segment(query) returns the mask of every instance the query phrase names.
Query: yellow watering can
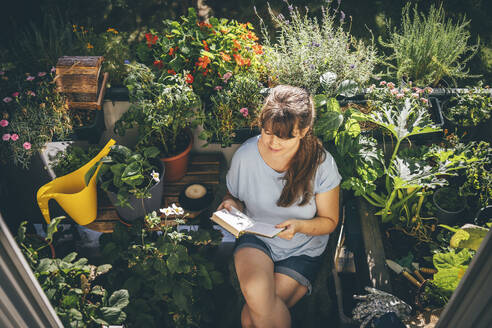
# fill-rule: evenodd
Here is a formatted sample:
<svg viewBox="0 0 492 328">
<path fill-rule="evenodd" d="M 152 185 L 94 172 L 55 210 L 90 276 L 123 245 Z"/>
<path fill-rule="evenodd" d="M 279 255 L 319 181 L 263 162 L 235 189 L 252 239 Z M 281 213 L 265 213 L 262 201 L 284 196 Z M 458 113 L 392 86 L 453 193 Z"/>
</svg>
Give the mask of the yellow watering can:
<svg viewBox="0 0 492 328">
<path fill-rule="evenodd" d="M 83 166 L 75 171 L 63 176 L 59 177 L 40 187 L 37 193 L 37 201 L 45 220 L 49 225 L 50 221 L 49 207 L 48 204 L 50 199 L 55 199 L 58 203 L 74 221 L 81 225 L 87 225 L 96 219 L 97 215 L 97 200 L 96 177 L 101 165 L 99 165 L 86 187 L 85 182 L 85 174 L 103 157 L 109 153 L 111 146 L 115 144 L 115 140 L 111 139 L 96 156 Z"/>
</svg>

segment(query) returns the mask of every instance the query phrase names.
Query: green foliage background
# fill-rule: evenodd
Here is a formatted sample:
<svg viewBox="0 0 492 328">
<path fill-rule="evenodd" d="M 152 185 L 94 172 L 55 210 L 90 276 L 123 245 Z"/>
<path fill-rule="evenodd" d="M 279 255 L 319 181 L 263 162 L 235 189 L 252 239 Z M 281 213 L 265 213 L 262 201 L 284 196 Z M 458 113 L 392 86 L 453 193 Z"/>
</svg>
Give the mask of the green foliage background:
<svg viewBox="0 0 492 328">
<path fill-rule="evenodd" d="M 8 56 L 9 48 L 20 35 L 22 28 L 32 23 L 41 29 L 44 13 L 60 14 L 68 21 L 74 24 L 93 26 L 96 32 L 105 31 L 109 26 L 136 36 L 151 28 L 160 26 L 162 19 L 175 19 L 185 14 L 188 7 L 197 5 L 197 0 L 93 0 L 89 2 L 82 0 L 17 0 L 2 5 L 3 18 L 0 22 L 1 34 L 0 61 L 4 62 Z M 478 55 L 473 58 L 469 65 L 471 74 L 482 74 L 486 84 L 491 84 L 492 77 L 492 2 L 487 0 L 365 0 L 340 0 L 340 9 L 346 14 L 346 20 L 351 20 L 351 32 L 355 37 L 370 40 L 372 36 L 370 30 L 376 38 L 380 35 L 386 39 L 385 19 L 390 19 L 393 24 L 399 24 L 401 20 L 401 9 L 408 2 L 418 4 L 419 10 L 427 12 L 431 4 L 442 3 L 448 17 L 457 18 L 464 14 L 471 22 L 472 43 L 479 37 L 482 46 Z M 226 1 L 222 0 L 205 0 L 205 4 L 210 7 L 212 16 L 231 18 L 243 22 L 249 21 L 259 30 L 259 20 L 254 11 L 255 6 L 260 15 L 268 22 L 267 1 L 249 0 Z M 313 15 L 321 16 L 321 6 L 329 2 L 336 8 L 339 0 L 298 0 L 291 3 L 301 8 L 307 6 Z M 282 0 L 271 0 L 270 4 L 273 9 L 286 16 L 287 7 Z"/>
</svg>

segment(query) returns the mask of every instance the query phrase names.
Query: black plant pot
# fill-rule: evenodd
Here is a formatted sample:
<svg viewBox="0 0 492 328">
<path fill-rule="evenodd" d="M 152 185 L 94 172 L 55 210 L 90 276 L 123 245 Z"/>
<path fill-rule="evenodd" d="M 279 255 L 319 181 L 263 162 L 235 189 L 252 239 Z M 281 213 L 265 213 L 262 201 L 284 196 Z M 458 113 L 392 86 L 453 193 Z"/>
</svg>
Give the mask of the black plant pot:
<svg viewBox="0 0 492 328">
<path fill-rule="evenodd" d="M 108 197 L 113 205 L 114 205 L 117 212 L 121 219 L 127 222 L 132 222 L 139 218 L 144 217 L 148 213 L 154 211 L 158 211 L 161 205 L 163 197 L 163 179 L 165 171 L 164 165 L 160 163 L 161 169 L 160 181 L 149 189 L 150 195 L 151 193 L 151 198 L 147 198 L 143 199 L 137 199 L 135 196 L 131 195 L 128 200 L 132 208 L 124 206 L 126 207 L 117 206 L 117 194 L 113 192 L 109 191 L 107 193 Z"/>
<path fill-rule="evenodd" d="M 113 86 L 109 88 L 108 88 L 105 95 L 105 99 L 113 101 L 129 101 L 129 91 L 127 87 L 125 86 Z"/>
<path fill-rule="evenodd" d="M 430 105 L 429 111 L 431 118 L 434 123 L 434 125 L 442 129 L 443 129 L 444 125 L 443 115 L 442 111 L 441 102 L 437 97 L 429 97 L 429 101 Z M 412 136 L 409 139 L 417 144 L 426 144 L 438 142 L 444 137 L 443 130 L 439 131 L 423 134 Z"/>
<path fill-rule="evenodd" d="M 99 143 L 99 141 L 105 128 L 104 117 L 104 110 L 96 110 L 96 114 L 94 120 L 91 124 L 86 126 L 73 128 L 74 140 L 83 141 L 87 141 L 91 144 L 95 144 Z"/>
<path fill-rule="evenodd" d="M 492 220 L 492 205 L 489 205 L 489 206 L 482 208 L 478 211 L 474 220 L 474 223 L 482 226 L 488 222 L 491 222 Z"/>
<path fill-rule="evenodd" d="M 460 220 L 465 209 L 465 199 L 462 199 L 462 201 L 457 201 L 453 203 L 457 208 L 447 208 L 442 202 L 443 199 L 447 199 L 451 198 L 446 196 L 450 193 L 457 192 L 449 188 L 444 187 L 439 189 L 434 192 L 433 197 L 433 202 L 435 206 L 436 210 L 436 215 L 440 224 L 453 225 L 457 224 Z"/>
</svg>

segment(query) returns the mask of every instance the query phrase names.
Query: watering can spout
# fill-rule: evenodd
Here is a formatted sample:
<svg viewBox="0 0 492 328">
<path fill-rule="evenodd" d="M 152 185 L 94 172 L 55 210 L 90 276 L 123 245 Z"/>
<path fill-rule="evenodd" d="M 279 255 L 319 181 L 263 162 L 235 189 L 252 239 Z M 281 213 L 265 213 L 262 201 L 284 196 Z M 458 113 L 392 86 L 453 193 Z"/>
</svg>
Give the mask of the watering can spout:
<svg viewBox="0 0 492 328">
<path fill-rule="evenodd" d="M 38 205 L 45 220 L 48 224 L 50 223 L 49 202 L 50 198 L 56 200 L 72 219 L 82 226 L 90 223 L 96 219 L 97 215 L 97 198 L 96 177 L 101 165 L 98 165 L 88 184 L 85 186 L 85 175 L 98 161 L 109 153 L 111 146 L 115 145 L 115 140 L 111 139 L 98 154 L 82 167 L 66 175 L 57 178 L 40 187 L 37 193 L 37 197 Z"/>
</svg>

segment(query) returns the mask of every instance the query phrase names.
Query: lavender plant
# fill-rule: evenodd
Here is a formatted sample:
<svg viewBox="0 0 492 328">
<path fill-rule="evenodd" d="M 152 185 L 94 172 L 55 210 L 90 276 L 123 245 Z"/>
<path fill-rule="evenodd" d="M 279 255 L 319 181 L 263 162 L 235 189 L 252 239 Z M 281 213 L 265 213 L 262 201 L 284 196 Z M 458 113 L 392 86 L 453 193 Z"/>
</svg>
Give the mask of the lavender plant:
<svg viewBox="0 0 492 328">
<path fill-rule="evenodd" d="M 321 89 L 320 77 L 327 72 L 333 73 L 336 79 L 327 92 L 328 96 L 333 96 L 343 80 L 352 80 L 360 84 L 366 83 L 372 75 L 377 58 L 376 50 L 373 45 L 367 45 L 351 36 L 349 32 L 344 29 L 344 15 L 337 17 L 337 10 L 332 12 L 326 8 L 322 7 L 322 17 L 319 22 L 318 19 L 309 17 L 308 12 L 304 14 L 297 8 L 285 1 L 288 6 L 290 17 L 286 18 L 281 14 L 277 14 L 268 6 L 269 13 L 272 21 L 278 29 L 276 40 L 272 40 L 261 17 L 262 32 L 264 39 L 264 56 L 262 57 L 272 84 L 287 84 L 305 88 L 314 93 Z"/>
</svg>

